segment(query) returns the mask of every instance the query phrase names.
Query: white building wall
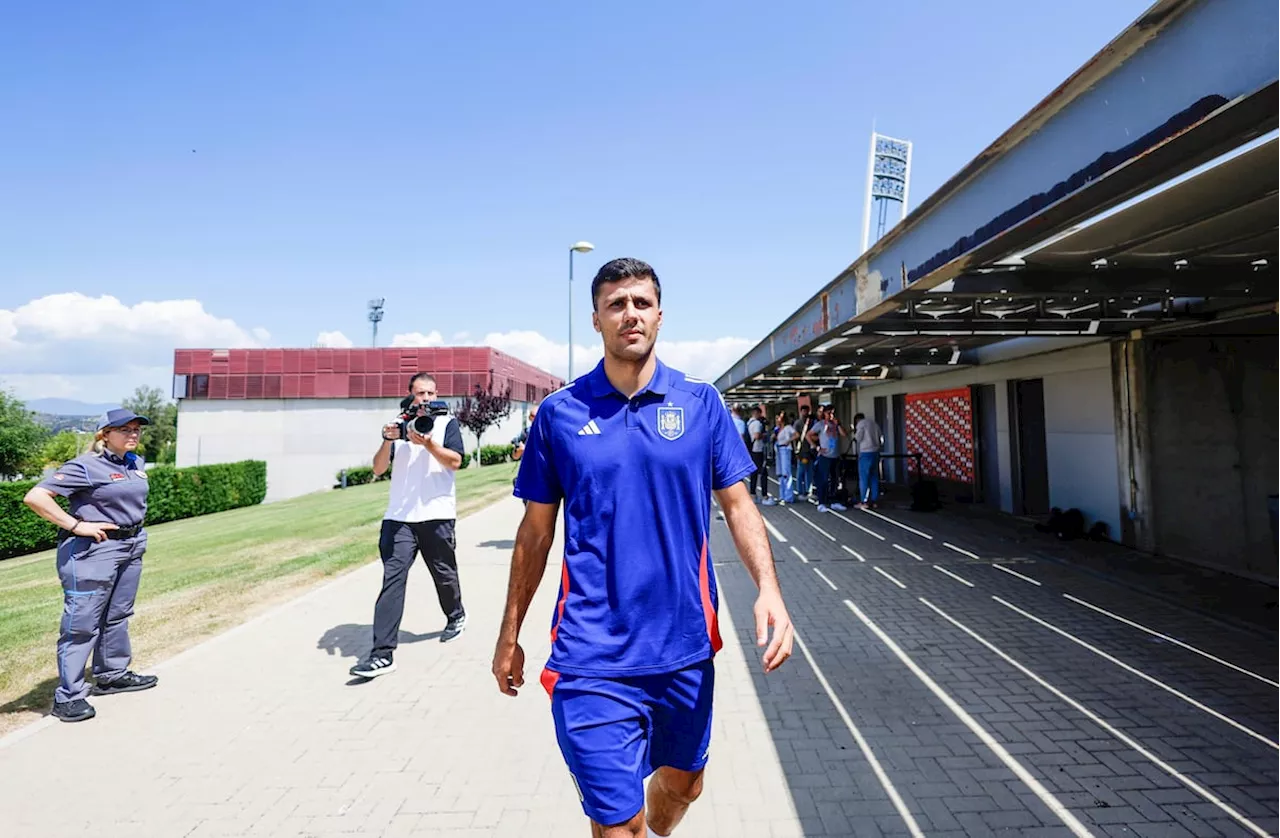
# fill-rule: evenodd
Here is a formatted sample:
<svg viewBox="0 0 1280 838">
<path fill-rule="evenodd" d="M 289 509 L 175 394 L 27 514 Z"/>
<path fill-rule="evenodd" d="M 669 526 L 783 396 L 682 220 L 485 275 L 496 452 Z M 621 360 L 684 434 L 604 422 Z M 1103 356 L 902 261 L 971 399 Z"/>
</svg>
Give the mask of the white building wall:
<svg viewBox="0 0 1280 838">
<path fill-rule="evenodd" d="M 397 418 L 400 400 L 392 398 L 346 399 L 183 400 L 179 401 L 176 465 L 180 467 L 254 459 L 267 462 L 267 502 L 331 488 L 340 469 L 370 464 L 378 446 L 381 426 Z M 511 414 L 484 434 L 483 444 L 507 444 L 522 431 L 529 404 L 513 402 Z M 469 454 L 477 448 L 475 436 L 463 427 L 464 446 Z M 446 399 L 455 409 L 461 399 Z"/>
<path fill-rule="evenodd" d="M 926 374 L 859 388 L 854 395 L 855 410 L 874 416 L 874 397 L 932 391 L 981 384 L 996 384 L 996 410 L 1000 507 L 1005 511 L 1013 510 L 1012 460 L 1007 381 L 1043 378 L 1050 499 L 1052 506 L 1079 508 L 1089 521 L 1106 521 L 1114 539 L 1120 535 L 1120 502 L 1110 352 L 1107 342 L 1093 344 L 996 363 Z M 891 434 L 892 418 L 884 433 Z"/>
</svg>

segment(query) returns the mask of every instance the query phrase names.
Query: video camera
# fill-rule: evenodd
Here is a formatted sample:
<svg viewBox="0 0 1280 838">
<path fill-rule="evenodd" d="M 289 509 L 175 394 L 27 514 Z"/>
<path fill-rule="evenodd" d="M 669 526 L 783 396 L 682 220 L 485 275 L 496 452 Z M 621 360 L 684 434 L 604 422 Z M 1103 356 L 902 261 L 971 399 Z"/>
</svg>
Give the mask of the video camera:
<svg viewBox="0 0 1280 838">
<path fill-rule="evenodd" d="M 408 432 L 411 429 L 424 436 L 428 436 L 432 431 L 436 417 L 448 415 L 450 411 L 448 403 L 442 400 L 436 400 L 424 403 L 415 404 L 412 397 L 407 397 L 400 402 L 401 413 L 398 419 L 399 439 L 406 442 L 409 438 Z"/>
</svg>

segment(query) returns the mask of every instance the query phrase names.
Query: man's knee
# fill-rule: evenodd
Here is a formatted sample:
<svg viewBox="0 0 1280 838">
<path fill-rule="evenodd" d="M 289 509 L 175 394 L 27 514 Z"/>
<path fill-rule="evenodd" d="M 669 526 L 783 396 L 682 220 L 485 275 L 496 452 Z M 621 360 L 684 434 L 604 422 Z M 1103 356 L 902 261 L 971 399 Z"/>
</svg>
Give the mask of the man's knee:
<svg viewBox="0 0 1280 838">
<path fill-rule="evenodd" d="M 662 791 L 673 801 L 687 806 L 697 800 L 703 790 L 703 771 L 689 772 L 667 767 L 661 767 L 655 772 L 653 780 L 659 783 Z"/>
</svg>

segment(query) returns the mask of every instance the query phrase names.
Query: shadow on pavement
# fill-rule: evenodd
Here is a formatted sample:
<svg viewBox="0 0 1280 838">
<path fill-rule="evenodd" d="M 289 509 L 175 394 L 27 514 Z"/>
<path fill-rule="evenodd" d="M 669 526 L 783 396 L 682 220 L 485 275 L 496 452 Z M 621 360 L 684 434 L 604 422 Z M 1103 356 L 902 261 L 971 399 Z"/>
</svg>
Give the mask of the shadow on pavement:
<svg viewBox="0 0 1280 838">
<path fill-rule="evenodd" d="M 317 642 L 317 649 L 327 652 L 330 656 L 337 655 L 341 657 L 359 658 L 369 651 L 372 635 L 372 626 L 368 624 L 343 624 L 328 629 Z M 441 631 L 418 634 L 402 630 L 398 634 L 398 643 L 405 644 L 437 639 L 442 635 Z"/>
<path fill-rule="evenodd" d="M 479 543 L 477 547 L 486 547 L 504 550 L 514 549 L 515 543 L 514 539 L 501 539 L 499 540 L 491 540 Z"/>
</svg>

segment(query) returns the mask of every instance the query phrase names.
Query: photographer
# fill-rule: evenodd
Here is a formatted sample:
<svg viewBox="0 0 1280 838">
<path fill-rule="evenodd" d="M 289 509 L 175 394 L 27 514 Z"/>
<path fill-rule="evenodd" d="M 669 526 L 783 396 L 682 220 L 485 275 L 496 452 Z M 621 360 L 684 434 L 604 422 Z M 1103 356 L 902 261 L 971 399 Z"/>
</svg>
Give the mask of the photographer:
<svg viewBox="0 0 1280 838">
<path fill-rule="evenodd" d="M 447 406 L 437 401 L 437 382 L 428 374 L 419 372 L 410 379 L 404 417 L 381 428 L 383 440 L 373 459 L 374 474 L 381 475 L 393 464 L 388 508 L 383 520 L 379 547 L 384 566 L 383 585 L 375 606 L 372 648 L 367 658 L 349 670 L 354 677 L 373 678 L 395 670 L 393 656 L 403 615 L 406 580 L 415 557 L 420 550 L 433 579 L 447 623 L 440 635 L 440 642 L 452 641 L 464 630 L 466 619 L 462 601 L 455 551 L 456 496 L 455 471 L 462 465 L 465 453 L 457 419 L 445 414 Z M 433 420 L 426 435 L 413 428 L 418 416 L 431 416 Z"/>
</svg>

